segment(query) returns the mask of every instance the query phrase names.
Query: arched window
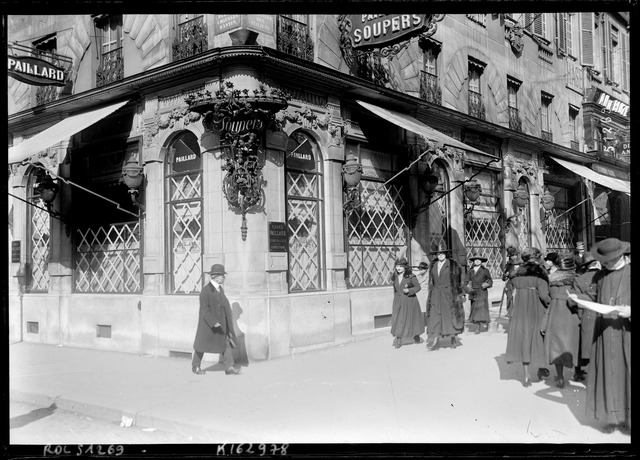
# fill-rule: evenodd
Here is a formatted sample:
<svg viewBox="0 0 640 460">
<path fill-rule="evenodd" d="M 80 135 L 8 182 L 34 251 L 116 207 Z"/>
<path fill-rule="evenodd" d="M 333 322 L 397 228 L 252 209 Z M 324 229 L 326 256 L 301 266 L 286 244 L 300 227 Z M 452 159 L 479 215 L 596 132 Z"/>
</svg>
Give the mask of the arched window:
<svg viewBox="0 0 640 460">
<path fill-rule="evenodd" d="M 29 176 L 27 190 L 27 200 L 36 206 L 27 206 L 27 233 L 28 237 L 27 244 L 27 262 L 30 268 L 28 272 L 30 276 L 26 283 L 29 292 L 47 292 L 49 285 L 48 263 L 50 248 L 50 214 L 44 209 L 45 205 L 35 189 L 38 182 L 44 178 L 45 174 L 42 169 L 38 168 L 33 170 Z"/>
<path fill-rule="evenodd" d="M 169 279 L 167 285 L 170 293 L 180 293 L 185 294 L 199 292 L 201 288 L 203 246 L 202 241 L 202 164 L 201 151 L 196 136 L 188 130 L 174 137 L 169 146 L 166 167 L 167 209 L 169 225 L 168 231 L 169 255 Z"/>
<path fill-rule="evenodd" d="M 289 240 L 289 288 L 290 292 L 320 290 L 324 288 L 323 243 L 322 207 L 323 209 L 322 164 L 319 151 L 314 140 L 302 131 L 297 131 L 290 136 L 288 143 L 285 162 L 286 169 L 287 217 L 287 224 Z"/>
<path fill-rule="evenodd" d="M 430 248 L 432 251 L 437 249 L 440 243 L 445 243 L 448 249 L 452 249 L 451 241 L 450 226 L 450 208 L 448 191 L 450 190 L 449 179 L 445 168 L 435 161 L 431 166 L 433 173 L 439 177 L 438 185 L 431 199 L 432 204 L 428 207 L 429 218 Z"/>
</svg>

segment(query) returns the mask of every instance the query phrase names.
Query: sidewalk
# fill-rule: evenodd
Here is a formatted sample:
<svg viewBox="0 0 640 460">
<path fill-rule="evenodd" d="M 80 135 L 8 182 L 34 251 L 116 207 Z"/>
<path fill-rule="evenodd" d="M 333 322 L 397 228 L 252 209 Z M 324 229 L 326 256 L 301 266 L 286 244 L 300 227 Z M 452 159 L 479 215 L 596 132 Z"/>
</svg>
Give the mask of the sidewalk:
<svg viewBox="0 0 640 460">
<path fill-rule="evenodd" d="M 268 361 L 250 363 L 238 376 L 227 376 L 218 362 L 203 362 L 204 376 L 192 374 L 190 360 L 48 345 L 21 343 L 10 344 L 10 400 L 47 406 L 54 402 L 60 408 L 117 421 L 129 416 L 135 425 L 182 433 L 205 443 L 536 443 L 630 443 L 630 437 L 620 433 L 604 434 L 598 425 L 584 417 L 584 386 L 573 382 L 562 391 L 544 382 L 535 382 L 529 389 L 521 386 L 521 366 L 507 365 L 503 358 L 507 335 L 493 323 L 489 332 L 476 335 L 467 331 L 460 336 L 458 349 L 444 348 L 429 352 L 423 344 L 393 349 L 391 335 L 382 335 L 336 347 Z M 205 360 L 217 357 L 205 354 Z"/>
</svg>

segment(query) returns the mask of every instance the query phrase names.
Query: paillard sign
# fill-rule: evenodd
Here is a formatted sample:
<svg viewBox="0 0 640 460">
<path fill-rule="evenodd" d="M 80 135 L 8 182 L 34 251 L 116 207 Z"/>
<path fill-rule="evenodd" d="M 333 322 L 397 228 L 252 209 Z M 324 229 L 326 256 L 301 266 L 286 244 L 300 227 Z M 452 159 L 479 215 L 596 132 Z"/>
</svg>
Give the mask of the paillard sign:
<svg viewBox="0 0 640 460">
<path fill-rule="evenodd" d="M 29 56 L 8 56 L 8 75 L 24 83 L 37 86 L 45 86 L 50 85 L 61 86 L 65 86 L 65 73 L 64 69 L 58 67 L 44 60 Z"/>
<path fill-rule="evenodd" d="M 352 44 L 353 48 L 370 48 L 387 46 L 419 34 L 423 32 L 427 24 L 427 15 L 421 14 L 412 14 L 378 15 L 350 15 Z"/>
</svg>

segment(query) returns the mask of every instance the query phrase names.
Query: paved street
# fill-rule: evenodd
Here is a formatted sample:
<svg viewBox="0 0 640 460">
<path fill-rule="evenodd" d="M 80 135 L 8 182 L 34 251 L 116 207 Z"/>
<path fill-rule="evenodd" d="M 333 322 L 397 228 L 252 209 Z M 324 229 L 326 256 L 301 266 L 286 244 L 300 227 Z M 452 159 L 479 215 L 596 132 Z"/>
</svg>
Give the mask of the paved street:
<svg viewBox="0 0 640 460">
<path fill-rule="evenodd" d="M 11 405 L 12 442 L 78 442 L 167 443 L 277 443 L 552 443 L 618 444 L 622 452 L 629 447 L 630 437 L 619 432 L 603 433 L 603 425 L 584 416 L 585 386 L 571 381 L 564 391 L 553 386 L 553 376 L 526 389 L 520 383 L 522 367 L 503 362 L 507 335 L 493 324 L 490 332 L 477 335 L 467 332 L 460 336 L 458 349 L 444 347 L 431 352 L 422 344 L 393 349 L 388 331 L 336 347 L 303 353 L 291 357 L 249 364 L 239 376 L 226 376 L 213 355 L 205 355 L 205 376 L 191 374 L 189 360 L 25 343 L 10 344 L 10 399 L 24 405 Z M 119 427 L 123 416 L 132 418 L 133 427 Z M 42 408 L 45 412 L 35 414 L 31 406 Z M 53 402 L 57 410 L 46 413 Z M 153 427 L 157 431 L 141 431 Z"/>
</svg>

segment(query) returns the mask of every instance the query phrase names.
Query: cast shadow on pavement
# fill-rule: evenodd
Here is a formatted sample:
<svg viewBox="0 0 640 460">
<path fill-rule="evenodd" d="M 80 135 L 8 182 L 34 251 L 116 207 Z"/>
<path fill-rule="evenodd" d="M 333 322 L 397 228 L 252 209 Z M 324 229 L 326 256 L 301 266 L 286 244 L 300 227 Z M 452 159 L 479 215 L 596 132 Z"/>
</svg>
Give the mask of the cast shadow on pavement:
<svg viewBox="0 0 640 460">
<path fill-rule="evenodd" d="M 56 411 L 57 407 L 54 401 L 49 407 L 44 408 L 40 408 L 33 410 L 26 414 L 21 415 L 10 419 L 10 430 L 20 428 L 33 422 L 42 419 L 51 415 Z"/>
<path fill-rule="evenodd" d="M 505 353 L 494 357 L 500 373 L 500 380 L 516 380 L 522 382 L 524 376 L 524 372 L 522 363 L 516 362 L 508 364 L 505 359 Z M 532 368 L 532 374 L 535 375 L 535 371 L 537 371 L 537 369 Z"/>
</svg>

